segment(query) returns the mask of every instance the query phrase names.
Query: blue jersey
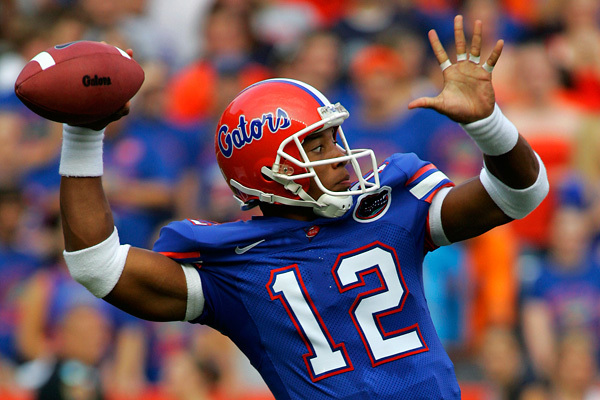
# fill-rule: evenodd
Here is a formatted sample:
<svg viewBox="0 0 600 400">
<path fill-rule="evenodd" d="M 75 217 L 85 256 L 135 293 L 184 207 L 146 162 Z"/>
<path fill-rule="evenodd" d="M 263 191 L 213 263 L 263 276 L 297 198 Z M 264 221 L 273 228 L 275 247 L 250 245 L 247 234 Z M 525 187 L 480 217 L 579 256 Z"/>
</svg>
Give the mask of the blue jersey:
<svg viewBox="0 0 600 400">
<path fill-rule="evenodd" d="M 460 392 L 451 362 L 436 334 L 424 295 L 422 276 L 422 262 L 427 250 L 433 249 L 427 230 L 427 219 L 431 198 L 442 187 L 452 185 L 448 178 L 431 164 L 420 160 L 413 154 L 398 154 L 386 160 L 380 168 L 381 187 L 379 192 L 355 196 L 353 209 L 340 218 L 303 221 L 272 217 L 256 217 L 251 220 L 220 224 L 191 220 L 172 223 L 163 228 L 154 249 L 180 262 L 195 264 L 201 277 L 205 300 L 204 312 L 194 322 L 209 325 L 231 338 L 260 373 L 277 399 L 460 399 Z"/>
</svg>

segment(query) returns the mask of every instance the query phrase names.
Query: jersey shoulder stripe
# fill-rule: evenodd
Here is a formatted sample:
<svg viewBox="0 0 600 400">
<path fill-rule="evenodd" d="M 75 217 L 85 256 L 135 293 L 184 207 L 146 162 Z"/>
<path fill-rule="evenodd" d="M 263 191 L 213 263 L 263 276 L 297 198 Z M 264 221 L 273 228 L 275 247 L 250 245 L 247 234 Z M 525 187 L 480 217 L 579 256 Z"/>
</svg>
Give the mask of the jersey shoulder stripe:
<svg viewBox="0 0 600 400">
<path fill-rule="evenodd" d="M 451 180 L 433 164 L 430 162 L 421 160 L 418 156 L 413 153 L 398 153 L 391 156 L 384 161 L 379 168 L 381 184 L 396 188 L 401 187 L 409 192 L 417 199 L 430 203 L 435 194 L 440 189 L 447 186 L 454 186 Z M 370 174 L 367 178 L 372 178 Z M 391 166 L 395 168 L 386 168 Z"/>
<path fill-rule="evenodd" d="M 430 202 L 436 192 L 443 187 L 449 186 L 453 186 L 453 184 L 447 176 L 436 168 L 433 164 L 429 164 L 419 169 L 407 182 L 406 186 L 410 193 L 418 199 Z"/>
<path fill-rule="evenodd" d="M 418 179 L 422 177 L 428 172 L 432 170 L 436 170 L 436 168 L 433 164 L 429 163 L 420 168 L 407 180 L 406 185 L 406 186 L 410 185 Z"/>
</svg>

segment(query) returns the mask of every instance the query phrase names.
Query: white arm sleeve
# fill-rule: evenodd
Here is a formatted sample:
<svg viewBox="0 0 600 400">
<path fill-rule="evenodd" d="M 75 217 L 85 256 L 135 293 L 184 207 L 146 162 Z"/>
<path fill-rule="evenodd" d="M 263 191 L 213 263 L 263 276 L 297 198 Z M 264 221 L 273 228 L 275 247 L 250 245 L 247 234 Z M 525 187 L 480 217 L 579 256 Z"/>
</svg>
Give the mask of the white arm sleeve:
<svg viewBox="0 0 600 400">
<path fill-rule="evenodd" d="M 442 204 L 446 196 L 452 188 L 450 187 L 440 189 L 434 196 L 429 207 L 429 219 L 428 217 L 430 235 L 433 242 L 436 246 L 441 246 L 450 245 L 451 243 L 446 236 L 443 229 L 441 217 L 441 212 Z"/>
<path fill-rule="evenodd" d="M 187 294 L 187 302 L 186 313 L 184 321 L 190 321 L 200 316 L 203 311 L 205 302 L 200 275 L 194 266 L 190 264 L 180 264 L 184 272 L 186 279 L 188 293 Z"/>
<path fill-rule="evenodd" d="M 494 176 L 484 167 L 481 172 L 480 177 L 481 182 L 485 189 L 496 204 L 506 215 L 514 219 L 519 219 L 524 217 L 534 210 L 543 200 L 549 192 L 549 185 L 545 167 L 537 152 L 535 155 L 539 164 L 539 171 L 537 179 L 530 187 L 523 189 L 517 189 L 511 188 Z M 429 210 L 428 218 L 430 235 L 434 244 L 438 246 L 443 246 L 451 244 L 446 236 L 442 225 L 441 214 L 442 203 L 451 188 L 442 188 L 433 198 Z"/>
<path fill-rule="evenodd" d="M 112 234 L 102 242 L 90 247 L 76 251 L 70 252 L 64 251 L 63 255 L 69 271 L 74 280 L 80 283 L 98 298 L 102 298 L 109 294 L 116 285 L 123 271 L 130 246 L 120 244 L 118 232 L 115 226 Z"/>
<path fill-rule="evenodd" d="M 514 219 L 519 219 L 523 218 L 534 210 L 544 199 L 549 191 L 549 184 L 545 167 L 539 155 L 535 153 L 539 166 L 539 171 L 537 179 L 530 187 L 523 189 L 515 189 L 508 186 L 501 181 L 488 171 L 485 165 L 480 174 L 480 180 L 485 189 L 497 206 L 508 216 Z"/>
<path fill-rule="evenodd" d="M 70 273 L 74 280 L 80 283 L 98 298 L 102 298 L 109 294 L 116 285 L 119 280 L 125 265 L 128 252 L 131 246 L 127 245 L 121 245 L 116 227 L 115 227 L 112 234 L 102 242 L 88 248 L 71 252 L 64 251 L 63 255 Z M 186 312 L 184 321 L 190 321 L 200 316 L 203 311 L 205 301 L 200 277 L 195 267 L 190 264 L 182 264 L 181 266 L 185 275 L 187 287 L 187 301 Z"/>
</svg>

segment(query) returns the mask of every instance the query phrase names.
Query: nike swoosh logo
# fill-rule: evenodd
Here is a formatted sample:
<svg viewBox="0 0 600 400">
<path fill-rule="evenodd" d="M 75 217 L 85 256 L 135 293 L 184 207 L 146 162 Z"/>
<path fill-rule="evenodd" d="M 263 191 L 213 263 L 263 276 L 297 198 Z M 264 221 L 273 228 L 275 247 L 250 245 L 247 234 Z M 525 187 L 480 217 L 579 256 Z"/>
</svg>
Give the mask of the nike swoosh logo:
<svg viewBox="0 0 600 400">
<path fill-rule="evenodd" d="M 239 247 L 239 246 L 235 248 L 235 253 L 239 255 L 242 254 L 243 254 L 251 249 L 265 241 L 265 239 L 259 240 L 261 241 L 256 242 L 244 247 Z"/>
</svg>

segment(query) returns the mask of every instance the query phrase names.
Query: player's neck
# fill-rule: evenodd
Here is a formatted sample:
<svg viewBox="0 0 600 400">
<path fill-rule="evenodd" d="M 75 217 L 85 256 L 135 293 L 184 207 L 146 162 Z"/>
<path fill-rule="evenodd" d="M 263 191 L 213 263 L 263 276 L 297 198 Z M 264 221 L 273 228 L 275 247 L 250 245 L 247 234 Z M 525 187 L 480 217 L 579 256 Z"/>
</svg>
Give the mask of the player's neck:
<svg viewBox="0 0 600 400">
<path fill-rule="evenodd" d="M 303 221 L 310 221 L 318 218 L 310 207 L 295 207 L 280 205 L 261 203 L 259 206 L 264 216 L 271 217 L 276 217 L 293 219 Z"/>
</svg>

